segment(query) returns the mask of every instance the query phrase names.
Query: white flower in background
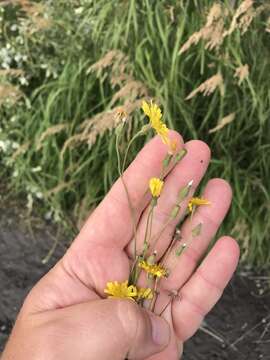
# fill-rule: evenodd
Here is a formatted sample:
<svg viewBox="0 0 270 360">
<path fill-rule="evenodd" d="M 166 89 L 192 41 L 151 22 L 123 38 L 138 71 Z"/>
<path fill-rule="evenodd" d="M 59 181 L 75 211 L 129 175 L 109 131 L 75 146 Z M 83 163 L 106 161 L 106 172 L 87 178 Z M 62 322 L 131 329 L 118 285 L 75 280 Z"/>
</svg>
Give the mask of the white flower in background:
<svg viewBox="0 0 270 360">
<path fill-rule="evenodd" d="M 27 202 L 26 206 L 29 211 L 32 211 L 33 205 L 33 197 L 31 193 L 30 192 L 27 196 Z"/>
<path fill-rule="evenodd" d="M 9 151 L 11 146 L 11 141 L 7 139 L 8 140 L 0 140 L 0 150 L 5 153 Z"/>
<path fill-rule="evenodd" d="M 20 144 L 17 142 L 12 142 L 11 145 L 12 149 L 15 150 L 19 148 Z"/>
<path fill-rule="evenodd" d="M 26 86 L 29 85 L 29 83 L 25 77 L 20 77 L 19 80 L 20 84 L 24 86 L 25 84 Z"/>
<path fill-rule="evenodd" d="M 16 24 L 12 24 L 10 28 L 10 30 L 14 32 L 17 31 L 18 27 Z"/>
<path fill-rule="evenodd" d="M 22 55 L 19 53 L 14 56 L 14 60 L 18 63 L 21 62 L 22 58 Z"/>
<path fill-rule="evenodd" d="M 24 40 L 22 36 L 17 36 L 16 38 L 16 42 L 21 45 L 23 45 L 24 44 Z"/>
<path fill-rule="evenodd" d="M 2 68 L 7 69 L 11 68 L 10 67 L 8 63 L 3 62 L 2 65 L 1 63 Z"/>
<path fill-rule="evenodd" d="M 47 211 L 44 216 L 45 220 L 49 221 L 50 220 L 51 220 L 53 215 L 53 211 L 51 210 L 49 211 Z"/>
<path fill-rule="evenodd" d="M 42 171 L 42 167 L 40 166 L 39 166 L 32 168 L 31 172 L 32 171 L 34 173 L 36 173 Z"/>
<path fill-rule="evenodd" d="M 42 192 L 36 192 L 35 195 L 38 199 L 43 199 L 43 195 Z"/>
<path fill-rule="evenodd" d="M 82 13 L 84 9 L 83 7 L 79 7 L 75 9 L 75 14 L 79 15 L 82 14 Z"/>
<path fill-rule="evenodd" d="M 26 191 L 27 191 L 29 195 L 31 195 L 32 199 L 34 197 L 38 199 L 43 199 L 43 193 L 38 189 L 39 188 L 35 185 L 30 184 L 26 186 Z"/>
<path fill-rule="evenodd" d="M 12 175 L 14 178 L 18 177 L 19 173 L 18 174 L 18 170 L 14 170 Z"/>
</svg>

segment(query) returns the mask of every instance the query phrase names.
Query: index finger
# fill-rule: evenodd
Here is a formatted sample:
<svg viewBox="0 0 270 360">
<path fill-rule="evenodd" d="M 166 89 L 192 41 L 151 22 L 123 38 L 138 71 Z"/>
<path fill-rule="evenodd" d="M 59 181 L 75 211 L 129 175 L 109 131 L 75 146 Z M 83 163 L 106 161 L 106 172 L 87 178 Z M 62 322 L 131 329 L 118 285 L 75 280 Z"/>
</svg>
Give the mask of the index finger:
<svg viewBox="0 0 270 360">
<path fill-rule="evenodd" d="M 88 219 L 75 240 L 75 246 L 84 247 L 93 244 L 115 247 L 123 249 L 131 239 L 133 231 L 132 217 L 128 202 L 127 196 L 121 179 L 119 178 L 107 195 L 94 212 Z M 124 173 L 123 178 L 129 193 L 135 216 L 137 221 L 151 198 L 146 194 L 148 187 L 149 179 L 160 175 L 162 167 L 162 161 L 166 154 L 168 149 L 162 142 L 160 137 L 156 136 L 148 143 L 144 147 L 139 153 Z M 183 147 L 183 141 L 181 136 L 175 131 L 170 131 L 170 137 L 177 140 L 178 148 Z"/>
</svg>

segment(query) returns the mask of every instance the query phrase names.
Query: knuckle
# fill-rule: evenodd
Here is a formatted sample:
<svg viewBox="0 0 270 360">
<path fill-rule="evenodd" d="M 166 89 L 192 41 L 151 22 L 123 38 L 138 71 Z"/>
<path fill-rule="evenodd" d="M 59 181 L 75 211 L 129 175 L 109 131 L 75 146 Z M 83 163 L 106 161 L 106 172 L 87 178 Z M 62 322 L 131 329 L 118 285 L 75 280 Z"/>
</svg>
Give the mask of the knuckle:
<svg viewBox="0 0 270 360">
<path fill-rule="evenodd" d="M 145 318 L 140 310 L 138 306 L 134 301 L 130 300 L 122 300 L 124 301 L 119 301 L 118 306 L 118 316 L 124 333 L 128 339 L 136 339 L 138 335 L 138 333 L 140 329 L 145 322 Z"/>
</svg>

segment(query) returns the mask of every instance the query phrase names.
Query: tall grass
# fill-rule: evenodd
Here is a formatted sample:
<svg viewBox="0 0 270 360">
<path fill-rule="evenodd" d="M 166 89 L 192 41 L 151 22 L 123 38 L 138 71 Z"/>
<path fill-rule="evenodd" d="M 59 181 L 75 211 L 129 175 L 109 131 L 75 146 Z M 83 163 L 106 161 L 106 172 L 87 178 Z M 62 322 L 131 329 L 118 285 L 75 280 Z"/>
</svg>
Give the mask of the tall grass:
<svg viewBox="0 0 270 360">
<path fill-rule="evenodd" d="M 164 117 L 169 126 L 182 133 L 186 141 L 193 138 L 205 140 L 212 148 L 212 160 L 204 184 L 210 177 L 223 177 L 232 184 L 234 196 L 232 209 L 221 231 L 236 236 L 242 247 L 242 260 L 252 265 L 266 267 L 270 258 L 268 240 L 270 229 L 269 211 L 270 203 L 270 142 L 270 110 L 269 33 L 265 31 L 270 13 L 269 7 L 255 17 L 244 34 L 238 28 L 225 38 L 218 49 L 207 49 L 205 40 L 200 41 L 179 56 L 179 50 L 194 32 L 198 31 L 205 25 L 207 14 L 214 1 L 207 0 L 197 1 L 152 1 L 148 0 L 114 1 L 99 0 L 91 2 L 76 1 L 49 3 L 48 13 L 52 20 L 49 28 L 37 31 L 19 50 L 29 52 L 32 63 L 27 62 L 21 66 L 29 77 L 29 85 L 21 87 L 26 95 L 16 106 L 1 107 L 1 139 L 10 139 L 17 144 L 28 144 L 15 158 L 12 146 L 2 154 L 2 176 L 12 179 L 10 188 L 28 196 L 28 206 L 52 211 L 54 218 L 72 224 L 82 220 L 102 198 L 117 176 L 114 148 L 114 130 L 105 131 L 100 126 L 101 135 L 90 143 L 79 137 L 82 132 L 82 124 L 87 118 L 90 125 L 96 115 L 129 101 L 134 103 L 142 97 L 138 92 L 130 99 L 131 94 L 124 94 L 114 105 L 111 100 L 124 83 L 115 84 L 112 79 L 115 75 L 111 64 L 104 69 L 89 71 L 89 67 L 105 56 L 112 49 L 119 50 L 128 57 L 119 66 L 123 65 L 125 74 L 145 85 L 147 93 L 159 101 L 164 111 Z M 218 73 L 222 74 L 223 82 L 221 91 L 217 87 L 210 96 L 197 95 L 188 100 L 187 96 L 202 83 Z M 224 25 L 227 30 L 241 1 L 227 1 Z M 61 131 L 45 138 L 38 150 L 37 144 L 43 132 L 58 124 L 67 124 Z M 208 133 L 219 121 L 231 113 L 235 113 L 235 119 L 218 131 Z M 139 110 L 133 111 L 128 137 L 143 121 Z M 236 68 L 248 64 L 249 74 L 240 84 L 235 75 Z M 51 69 L 58 73 L 54 76 L 46 76 L 36 55 L 40 54 Z M 63 146 L 74 134 L 79 136 L 63 153 Z M 6 34 L 2 34 L 2 44 L 11 40 Z M 133 147 L 133 155 L 141 146 L 141 142 Z M 8 79 L 14 86 L 19 79 Z M 16 11 L 12 7 L 4 10 L 9 13 Z M 256 1 L 255 10 L 262 4 Z"/>
</svg>

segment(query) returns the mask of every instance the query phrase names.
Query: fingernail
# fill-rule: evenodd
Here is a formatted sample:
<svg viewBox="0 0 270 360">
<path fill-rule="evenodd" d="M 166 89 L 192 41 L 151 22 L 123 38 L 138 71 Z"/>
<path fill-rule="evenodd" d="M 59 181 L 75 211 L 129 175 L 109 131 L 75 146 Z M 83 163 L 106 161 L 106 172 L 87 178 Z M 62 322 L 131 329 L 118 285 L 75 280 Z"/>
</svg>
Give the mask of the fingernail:
<svg viewBox="0 0 270 360">
<path fill-rule="evenodd" d="M 169 343 L 170 335 L 170 329 L 168 323 L 163 319 L 151 313 L 150 318 L 152 326 L 152 338 L 154 342 L 155 343 L 160 346 L 165 346 Z"/>
</svg>

